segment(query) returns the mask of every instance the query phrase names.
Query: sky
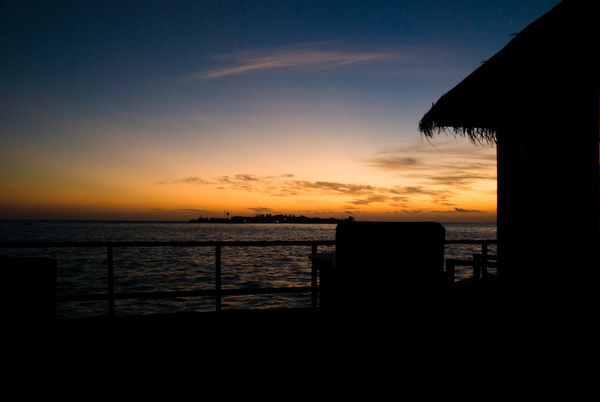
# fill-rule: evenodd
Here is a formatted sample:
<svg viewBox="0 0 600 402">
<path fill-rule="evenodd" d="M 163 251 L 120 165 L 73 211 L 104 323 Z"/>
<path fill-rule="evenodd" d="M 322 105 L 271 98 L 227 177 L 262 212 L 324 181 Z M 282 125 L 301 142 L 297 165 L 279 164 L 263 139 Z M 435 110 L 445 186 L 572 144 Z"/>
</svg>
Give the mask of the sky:
<svg viewBox="0 0 600 402">
<path fill-rule="evenodd" d="M 419 120 L 439 98 L 509 42 L 511 37 L 557 4 L 559 0 L 289 1 L 4 1 L 0 1 L 0 219 L 74 219 L 179 220 L 230 215 L 283 214 L 385 221 L 491 222 L 496 219 L 496 151 L 492 144 L 477 144 L 445 134 L 427 141 L 417 130 Z"/>
</svg>

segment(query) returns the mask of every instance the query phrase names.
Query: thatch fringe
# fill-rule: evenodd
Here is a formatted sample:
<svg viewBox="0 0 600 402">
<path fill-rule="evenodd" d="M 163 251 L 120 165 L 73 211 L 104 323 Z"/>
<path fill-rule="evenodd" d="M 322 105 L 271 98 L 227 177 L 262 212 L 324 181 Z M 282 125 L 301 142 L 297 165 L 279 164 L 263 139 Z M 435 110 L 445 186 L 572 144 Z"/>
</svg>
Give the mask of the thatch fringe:
<svg viewBox="0 0 600 402">
<path fill-rule="evenodd" d="M 424 136 L 429 139 L 442 133 L 469 138 L 473 143 L 495 145 L 497 140 L 497 130 L 491 128 L 471 126 L 467 124 L 457 126 L 456 121 L 446 123 L 439 120 L 446 120 L 444 119 L 437 119 L 432 116 L 436 114 L 435 104 L 430 111 L 423 116 L 419 123 L 419 127 L 418 128 L 422 136 Z"/>
<path fill-rule="evenodd" d="M 598 64 L 586 58 L 597 41 L 596 13 L 591 12 L 590 2 L 583 0 L 565 0 L 521 31 L 502 49 L 439 99 L 423 117 L 418 125 L 421 135 L 427 138 L 442 133 L 469 138 L 474 143 L 496 144 L 499 130 L 505 136 L 508 127 L 534 126 L 536 119 L 542 118 L 546 124 L 550 124 L 557 99 L 567 99 L 572 96 L 582 96 L 581 88 L 597 88 L 598 76 Z M 568 106 L 568 101 L 561 109 Z"/>
<path fill-rule="evenodd" d="M 497 141 L 497 137 L 496 130 L 488 128 L 472 127 L 450 127 L 437 125 L 435 122 L 423 124 L 423 119 L 419 124 L 419 130 L 422 136 L 424 136 L 428 139 L 443 133 L 467 138 L 476 144 L 482 144 L 495 145 Z"/>
</svg>

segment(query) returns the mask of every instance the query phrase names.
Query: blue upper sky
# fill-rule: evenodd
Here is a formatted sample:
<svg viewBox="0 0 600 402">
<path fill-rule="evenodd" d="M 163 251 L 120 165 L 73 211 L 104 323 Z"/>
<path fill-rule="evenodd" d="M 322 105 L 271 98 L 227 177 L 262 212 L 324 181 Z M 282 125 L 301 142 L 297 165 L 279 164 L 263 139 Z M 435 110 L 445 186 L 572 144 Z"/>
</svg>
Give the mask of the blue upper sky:
<svg viewBox="0 0 600 402">
<path fill-rule="evenodd" d="M 285 174 L 300 181 L 357 184 L 388 188 L 393 180 L 407 180 L 390 162 L 385 172 L 380 158 L 383 152 L 394 162 L 403 156 L 390 152 L 401 149 L 406 160 L 418 160 L 410 151 L 413 141 L 420 141 L 415 125 L 433 102 L 510 41 L 512 35 L 555 6 L 558 0 L 286 1 L 103 1 L 1 1 L 0 8 L 0 167 L 4 171 L 0 186 L 15 196 L 0 201 L 9 210 L 1 218 L 16 216 L 52 216 L 58 205 L 36 211 L 17 208 L 20 197 L 56 197 L 73 206 L 84 191 L 91 200 L 92 188 L 111 189 L 122 196 L 103 202 L 130 212 L 136 209 L 122 200 L 146 195 L 139 208 L 158 210 L 222 211 L 215 200 L 211 205 L 190 201 L 199 195 L 197 187 L 188 199 L 175 192 L 184 201 L 176 206 L 149 196 L 155 183 L 176 182 L 192 177 L 209 182 L 216 177 L 252 174 L 262 178 Z M 265 189 L 263 199 L 248 200 L 248 209 L 279 207 Z M 328 158 L 317 152 L 307 162 L 310 145 L 329 150 Z M 393 204 L 389 195 L 378 194 L 382 210 Z M 125 178 L 121 184 L 103 177 L 100 172 Z M 53 190 L 42 190 L 40 182 L 53 184 Z M 285 148 L 288 157 L 276 156 Z M 331 204 L 315 210 L 332 210 Z M 339 200 L 346 207 L 349 200 Z"/>
</svg>

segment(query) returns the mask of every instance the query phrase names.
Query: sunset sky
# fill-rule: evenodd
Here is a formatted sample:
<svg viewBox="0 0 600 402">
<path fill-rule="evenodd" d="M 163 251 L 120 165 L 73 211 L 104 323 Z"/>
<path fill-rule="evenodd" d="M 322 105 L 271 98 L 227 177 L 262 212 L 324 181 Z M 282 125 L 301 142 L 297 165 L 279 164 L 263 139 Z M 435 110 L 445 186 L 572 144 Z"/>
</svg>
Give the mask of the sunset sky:
<svg viewBox="0 0 600 402">
<path fill-rule="evenodd" d="M 230 215 L 283 214 L 375 220 L 495 221 L 496 209 L 496 148 L 442 135 L 427 142 L 417 131 L 418 121 L 437 99 L 509 42 L 513 35 L 556 5 L 559 0 L 289 1 L 15 1 L 0 1 L 0 219 L 98 219 L 175 220 Z"/>
</svg>

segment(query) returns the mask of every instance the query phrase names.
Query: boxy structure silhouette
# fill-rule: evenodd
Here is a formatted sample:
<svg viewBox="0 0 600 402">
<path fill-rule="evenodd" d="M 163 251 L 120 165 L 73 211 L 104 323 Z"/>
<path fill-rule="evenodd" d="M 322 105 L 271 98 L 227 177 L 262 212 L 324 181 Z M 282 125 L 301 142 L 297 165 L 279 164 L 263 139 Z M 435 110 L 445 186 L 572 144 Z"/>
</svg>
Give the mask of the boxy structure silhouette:
<svg viewBox="0 0 600 402">
<path fill-rule="evenodd" d="M 334 302 L 338 309 L 355 313 L 361 311 L 371 314 L 402 310 L 413 313 L 420 312 L 427 304 L 440 296 L 440 292 L 450 283 L 444 271 L 444 255 L 445 229 L 440 223 L 420 222 L 342 222 L 336 227 L 336 246 L 334 270 Z"/>
<path fill-rule="evenodd" d="M 571 289 L 575 294 L 582 290 L 597 291 L 600 283 L 599 228 L 599 81 L 600 65 L 597 53 L 600 35 L 595 4 L 589 1 L 565 0 L 516 35 L 505 47 L 437 101 L 421 120 L 419 129 L 427 138 L 443 132 L 466 136 L 476 142 L 495 143 L 497 147 L 498 193 L 497 202 L 499 277 L 547 289 Z"/>
</svg>

